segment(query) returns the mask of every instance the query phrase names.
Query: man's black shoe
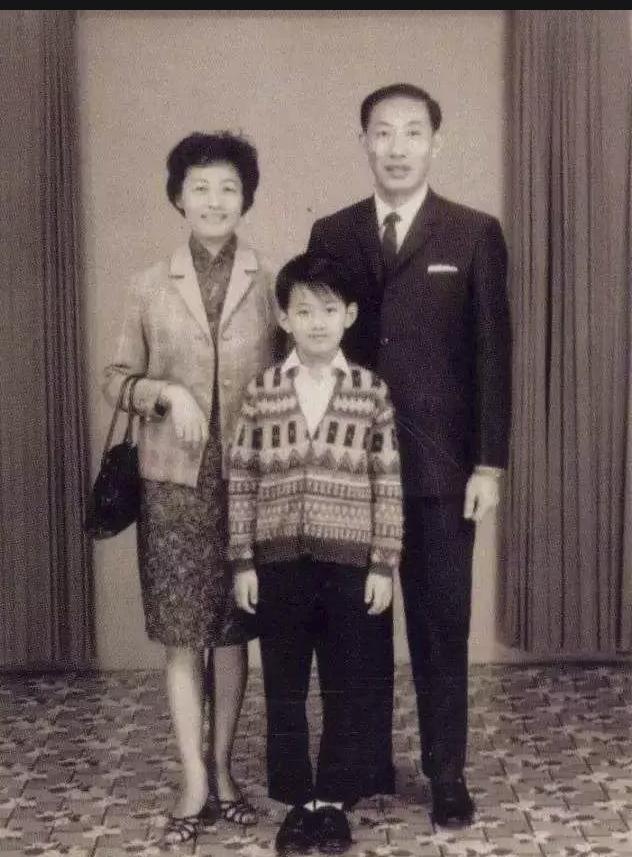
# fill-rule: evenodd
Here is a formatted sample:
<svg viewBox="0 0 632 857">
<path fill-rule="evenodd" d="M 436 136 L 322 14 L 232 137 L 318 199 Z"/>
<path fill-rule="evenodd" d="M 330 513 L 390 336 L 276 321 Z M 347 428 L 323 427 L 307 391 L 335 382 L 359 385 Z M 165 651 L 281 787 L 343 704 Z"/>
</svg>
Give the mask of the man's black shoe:
<svg viewBox="0 0 632 857">
<path fill-rule="evenodd" d="M 345 852 L 352 844 L 351 831 L 347 817 L 344 811 L 332 806 L 327 806 L 317 809 L 314 813 L 314 840 L 320 851 L 326 854 L 336 855 Z"/>
<path fill-rule="evenodd" d="M 475 806 L 463 779 L 447 782 L 431 781 L 432 805 L 431 819 L 435 825 L 453 827 L 462 827 L 471 824 L 475 810 Z"/>
<path fill-rule="evenodd" d="M 295 806 L 287 814 L 277 833 L 275 844 L 278 855 L 309 854 L 314 845 L 314 819 L 315 813 L 306 809 L 302 806 Z"/>
</svg>

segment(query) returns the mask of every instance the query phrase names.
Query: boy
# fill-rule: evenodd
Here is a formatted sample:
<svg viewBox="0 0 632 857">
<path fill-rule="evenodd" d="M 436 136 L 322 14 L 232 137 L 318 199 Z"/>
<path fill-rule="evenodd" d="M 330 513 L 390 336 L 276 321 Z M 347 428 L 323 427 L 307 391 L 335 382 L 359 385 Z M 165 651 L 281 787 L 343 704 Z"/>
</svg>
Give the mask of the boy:
<svg viewBox="0 0 632 857">
<path fill-rule="evenodd" d="M 268 721 L 267 750 L 269 795 L 291 807 L 275 839 L 278 854 L 303 853 L 315 846 L 325 853 L 341 853 L 351 845 L 351 832 L 343 807 L 352 805 L 362 794 L 362 711 L 371 704 L 370 664 L 366 662 L 367 643 L 378 617 L 391 605 L 393 572 L 399 565 L 402 534 L 401 484 L 393 412 L 385 384 L 370 371 L 346 361 L 340 345 L 344 333 L 357 319 L 357 303 L 344 271 L 331 261 L 303 254 L 287 263 L 277 277 L 276 290 L 282 328 L 294 338 L 295 348 L 284 362 L 271 367 L 249 383 L 231 452 L 229 558 L 234 564 L 236 601 L 243 611 L 257 614 Z M 317 659 L 323 708 L 323 727 L 315 781 L 310 764 L 306 703 L 313 653 Z"/>
</svg>

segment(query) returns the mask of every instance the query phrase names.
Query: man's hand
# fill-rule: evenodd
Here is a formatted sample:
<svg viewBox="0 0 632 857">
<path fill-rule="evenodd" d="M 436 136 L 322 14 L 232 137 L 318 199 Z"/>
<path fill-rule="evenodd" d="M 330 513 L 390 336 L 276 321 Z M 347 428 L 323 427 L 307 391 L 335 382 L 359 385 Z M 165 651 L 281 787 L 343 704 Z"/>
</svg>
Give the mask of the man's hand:
<svg viewBox="0 0 632 857">
<path fill-rule="evenodd" d="M 250 614 L 255 614 L 258 601 L 258 580 L 256 572 L 252 570 L 235 573 L 233 590 L 235 599 L 239 608 Z"/>
<path fill-rule="evenodd" d="M 392 579 L 388 576 L 375 573 L 369 573 L 366 580 L 364 602 L 369 606 L 368 615 L 377 615 L 385 611 L 391 604 L 393 592 L 393 588 Z"/>
<path fill-rule="evenodd" d="M 499 476 L 474 472 L 468 481 L 465 493 L 464 518 L 479 522 L 489 510 L 494 508 L 498 505 L 500 497 Z"/>
</svg>

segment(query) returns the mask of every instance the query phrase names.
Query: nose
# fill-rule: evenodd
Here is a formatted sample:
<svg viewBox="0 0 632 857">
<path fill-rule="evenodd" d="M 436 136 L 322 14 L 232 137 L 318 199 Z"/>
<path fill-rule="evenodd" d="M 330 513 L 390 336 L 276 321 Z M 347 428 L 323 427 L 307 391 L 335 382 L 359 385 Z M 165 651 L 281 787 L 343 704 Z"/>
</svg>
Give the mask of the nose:
<svg viewBox="0 0 632 857">
<path fill-rule="evenodd" d="M 390 154 L 397 157 L 402 156 L 406 153 L 407 139 L 405 134 L 396 132 L 391 139 L 391 147 Z"/>
</svg>

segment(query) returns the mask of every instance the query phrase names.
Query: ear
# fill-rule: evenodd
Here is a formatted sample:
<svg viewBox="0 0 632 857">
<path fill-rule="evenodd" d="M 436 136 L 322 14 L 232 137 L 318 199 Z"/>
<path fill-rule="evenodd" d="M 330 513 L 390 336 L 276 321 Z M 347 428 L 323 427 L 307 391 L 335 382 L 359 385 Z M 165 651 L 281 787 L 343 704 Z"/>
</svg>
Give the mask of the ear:
<svg viewBox="0 0 632 857">
<path fill-rule="evenodd" d="M 358 314 L 358 303 L 353 302 L 347 305 L 344 325 L 345 329 L 349 328 L 353 325 L 357 318 Z"/>
<path fill-rule="evenodd" d="M 362 131 L 358 134 L 358 139 L 362 147 L 367 154 L 369 150 L 368 147 L 368 141 L 366 132 Z"/>
<path fill-rule="evenodd" d="M 433 134 L 431 145 L 431 154 L 433 158 L 437 156 L 441 150 L 443 146 L 443 137 L 438 131 Z"/>
</svg>

